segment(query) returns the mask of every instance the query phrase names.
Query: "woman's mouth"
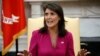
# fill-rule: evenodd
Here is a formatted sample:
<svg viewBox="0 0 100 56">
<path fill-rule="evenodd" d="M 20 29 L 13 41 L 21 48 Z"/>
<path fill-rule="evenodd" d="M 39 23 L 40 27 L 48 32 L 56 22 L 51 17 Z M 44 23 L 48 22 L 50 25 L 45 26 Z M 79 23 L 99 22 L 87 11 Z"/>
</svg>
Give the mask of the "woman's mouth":
<svg viewBox="0 0 100 56">
<path fill-rule="evenodd" d="M 53 23 L 53 21 L 47 21 L 47 23 Z"/>
</svg>

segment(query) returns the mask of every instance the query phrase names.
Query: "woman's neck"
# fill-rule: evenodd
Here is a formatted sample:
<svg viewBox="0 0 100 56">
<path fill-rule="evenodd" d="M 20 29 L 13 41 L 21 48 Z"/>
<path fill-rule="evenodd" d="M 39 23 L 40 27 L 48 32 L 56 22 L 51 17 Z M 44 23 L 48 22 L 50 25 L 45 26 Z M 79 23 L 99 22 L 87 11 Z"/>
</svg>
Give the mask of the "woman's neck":
<svg viewBox="0 0 100 56">
<path fill-rule="evenodd" d="M 52 34 L 58 34 L 58 27 L 54 27 L 52 28 L 48 28 L 49 33 Z"/>
<path fill-rule="evenodd" d="M 55 49 L 57 42 L 58 31 L 58 27 L 53 27 L 55 28 L 48 28 L 48 29 L 50 36 L 52 45 Z"/>
</svg>

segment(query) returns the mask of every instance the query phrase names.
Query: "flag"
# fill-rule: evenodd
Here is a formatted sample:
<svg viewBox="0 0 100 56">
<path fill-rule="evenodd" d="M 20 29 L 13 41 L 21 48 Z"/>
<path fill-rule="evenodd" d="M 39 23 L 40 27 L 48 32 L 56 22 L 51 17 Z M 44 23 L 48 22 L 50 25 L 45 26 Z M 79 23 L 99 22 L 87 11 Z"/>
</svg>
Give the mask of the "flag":
<svg viewBox="0 0 100 56">
<path fill-rule="evenodd" d="M 3 42 L 3 46 L 2 55 L 5 55 L 9 50 L 15 41 L 18 37 L 18 36 L 23 34 L 24 32 L 25 34 L 26 28 L 26 22 L 25 18 L 24 5 L 24 0 L 2 0 L 2 14 L 1 25 L 2 29 L 0 30 L 2 30 Z"/>
<path fill-rule="evenodd" d="M 0 0 L 0 36 L 1 34 L 1 10 L 2 6 L 1 8 L 2 4 L 2 0 Z"/>
</svg>

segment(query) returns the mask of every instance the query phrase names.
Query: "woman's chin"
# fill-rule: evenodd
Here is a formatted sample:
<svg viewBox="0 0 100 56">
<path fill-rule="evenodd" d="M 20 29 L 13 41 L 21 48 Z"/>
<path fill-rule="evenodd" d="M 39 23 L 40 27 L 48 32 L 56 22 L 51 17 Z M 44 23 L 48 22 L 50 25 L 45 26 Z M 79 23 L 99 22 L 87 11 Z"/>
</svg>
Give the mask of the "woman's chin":
<svg viewBox="0 0 100 56">
<path fill-rule="evenodd" d="M 54 26 L 52 25 L 48 25 L 48 28 L 54 28 Z"/>
</svg>

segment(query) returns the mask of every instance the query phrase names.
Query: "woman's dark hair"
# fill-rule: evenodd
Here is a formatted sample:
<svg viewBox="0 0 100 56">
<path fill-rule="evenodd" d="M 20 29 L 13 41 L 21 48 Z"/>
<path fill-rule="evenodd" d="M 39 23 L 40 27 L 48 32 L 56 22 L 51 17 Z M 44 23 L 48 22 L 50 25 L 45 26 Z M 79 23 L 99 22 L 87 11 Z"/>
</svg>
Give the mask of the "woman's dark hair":
<svg viewBox="0 0 100 56">
<path fill-rule="evenodd" d="M 58 36 L 63 37 L 66 35 L 67 31 L 65 28 L 65 23 L 63 11 L 61 7 L 62 6 L 57 5 L 59 4 L 53 3 L 44 3 L 42 6 L 44 12 L 45 12 L 47 8 L 57 13 L 60 18 L 59 22 L 58 23 Z M 41 33 L 45 33 L 49 30 L 47 30 L 47 26 L 45 20 L 44 21 L 44 28 L 43 26 L 40 30 Z"/>
</svg>

